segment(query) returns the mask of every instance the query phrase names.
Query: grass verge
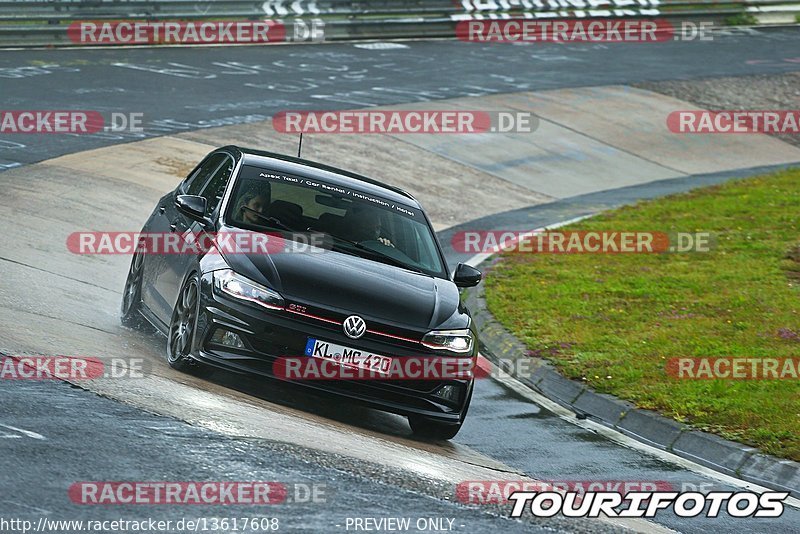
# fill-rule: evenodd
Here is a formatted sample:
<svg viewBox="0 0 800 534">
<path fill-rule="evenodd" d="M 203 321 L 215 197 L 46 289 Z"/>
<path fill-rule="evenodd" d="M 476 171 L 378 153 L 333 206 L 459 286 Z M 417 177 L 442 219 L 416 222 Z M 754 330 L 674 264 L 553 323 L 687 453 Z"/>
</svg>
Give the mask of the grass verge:
<svg viewBox="0 0 800 534">
<path fill-rule="evenodd" d="M 697 428 L 760 448 L 767 453 L 800 461 L 800 380 L 680 380 L 666 375 L 666 362 L 673 357 L 800 357 L 800 168 L 641 203 L 603 214 L 564 230 L 616 231 L 710 232 L 716 235 L 716 245 L 711 252 L 648 254 L 506 254 L 486 278 L 487 304 L 493 315 L 529 347 L 533 357 L 546 357 L 566 376 L 584 381 L 596 391 L 613 394 Z"/>
</svg>

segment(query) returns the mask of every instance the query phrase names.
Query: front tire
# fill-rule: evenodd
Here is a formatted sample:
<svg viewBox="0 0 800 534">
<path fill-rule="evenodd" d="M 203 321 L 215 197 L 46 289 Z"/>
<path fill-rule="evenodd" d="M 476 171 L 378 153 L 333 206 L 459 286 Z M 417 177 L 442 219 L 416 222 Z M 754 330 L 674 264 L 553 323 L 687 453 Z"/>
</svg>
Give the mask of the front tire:
<svg viewBox="0 0 800 534">
<path fill-rule="evenodd" d="M 141 296 L 144 260 L 144 255 L 141 249 L 137 249 L 132 259 L 125 285 L 121 307 L 121 313 L 120 320 L 123 326 L 131 328 L 140 328 L 144 323 L 143 318 L 140 313 L 141 303 Z"/>
<path fill-rule="evenodd" d="M 167 360 L 169 365 L 176 370 L 202 376 L 212 373 L 210 369 L 194 359 L 191 355 L 193 349 L 200 309 L 200 292 L 199 277 L 194 273 L 187 281 L 180 293 L 173 311 L 167 338 Z"/>
</svg>

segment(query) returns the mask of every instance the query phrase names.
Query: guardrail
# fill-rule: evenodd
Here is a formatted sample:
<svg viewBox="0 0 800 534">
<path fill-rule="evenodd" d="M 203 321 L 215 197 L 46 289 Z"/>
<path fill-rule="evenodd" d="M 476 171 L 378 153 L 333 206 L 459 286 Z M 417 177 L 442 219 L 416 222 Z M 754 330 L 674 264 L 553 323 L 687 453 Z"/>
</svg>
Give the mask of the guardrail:
<svg viewBox="0 0 800 534">
<path fill-rule="evenodd" d="M 306 40 L 309 34 L 297 30 L 315 22 L 324 28 L 324 40 L 394 39 L 423 37 L 453 38 L 458 21 L 477 19 L 619 17 L 658 18 L 713 22 L 719 26 L 734 15 L 742 22 L 753 21 L 752 17 L 765 18 L 771 22 L 795 22 L 800 14 L 800 1 L 770 0 L 723 1 L 717 0 L 378 0 L 276 0 L 267 1 L 223 0 L 208 1 L 188 0 L 0 0 L 0 46 L 75 46 L 67 31 L 71 24 L 83 21 L 144 21 L 153 22 L 176 21 L 248 21 L 281 20 L 287 29 L 287 40 Z"/>
</svg>

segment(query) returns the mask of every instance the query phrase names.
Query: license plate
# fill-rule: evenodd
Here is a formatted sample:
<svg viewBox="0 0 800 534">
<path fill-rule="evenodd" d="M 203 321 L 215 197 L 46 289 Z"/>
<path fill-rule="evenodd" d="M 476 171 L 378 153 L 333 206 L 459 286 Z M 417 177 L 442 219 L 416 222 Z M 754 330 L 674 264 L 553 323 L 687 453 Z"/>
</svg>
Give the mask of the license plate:
<svg viewBox="0 0 800 534">
<path fill-rule="evenodd" d="M 322 359 L 332 360 L 342 366 L 351 367 L 388 375 L 390 371 L 392 359 L 389 357 L 375 354 L 357 349 L 351 348 L 328 342 L 312 338 L 308 338 L 305 353 L 306 356 Z"/>
</svg>

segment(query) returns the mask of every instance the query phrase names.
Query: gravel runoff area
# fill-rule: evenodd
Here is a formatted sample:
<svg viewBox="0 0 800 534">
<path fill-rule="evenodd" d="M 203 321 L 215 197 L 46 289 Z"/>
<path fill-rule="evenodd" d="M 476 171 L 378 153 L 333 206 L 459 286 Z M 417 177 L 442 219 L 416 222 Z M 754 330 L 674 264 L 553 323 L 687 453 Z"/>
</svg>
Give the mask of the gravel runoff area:
<svg viewBox="0 0 800 534">
<path fill-rule="evenodd" d="M 735 109 L 744 110 L 800 109 L 800 71 L 785 74 L 711 78 L 691 80 L 680 80 L 657 82 L 646 82 L 634 85 L 640 88 L 684 100 L 700 107 L 711 110 Z M 774 136 L 794 146 L 800 147 L 800 135 L 787 134 Z"/>
</svg>

